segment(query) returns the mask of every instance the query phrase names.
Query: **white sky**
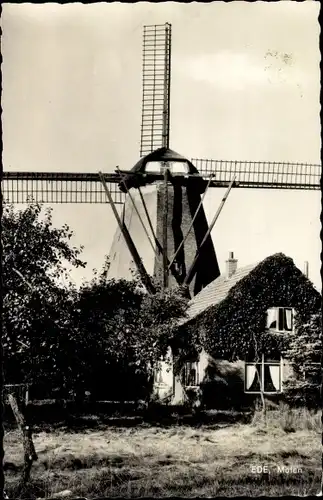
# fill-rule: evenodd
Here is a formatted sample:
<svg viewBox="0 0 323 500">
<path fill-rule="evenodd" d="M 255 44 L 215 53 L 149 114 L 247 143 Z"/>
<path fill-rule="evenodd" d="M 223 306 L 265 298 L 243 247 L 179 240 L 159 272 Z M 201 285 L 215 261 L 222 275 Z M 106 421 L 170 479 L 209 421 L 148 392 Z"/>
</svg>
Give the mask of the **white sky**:
<svg viewBox="0 0 323 500">
<path fill-rule="evenodd" d="M 142 32 L 144 24 L 172 23 L 171 147 L 183 155 L 208 159 L 286 161 L 320 163 L 320 63 L 318 15 L 320 4 L 312 1 L 250 2 L 235 1 L 185 4 L 171 2 L 124 4 L 117 3 L 77 4 L 4 4 L 2 16 L 3 136 L 3 162 L 5 170 L 64 171 L 114 171 L 116 165 L 128 170 L 139 158 L 141 108 Z M 236 190 L 232 191 L 212 233 L 221 269 L 229 251 L 234 251 L 240 266 L 252 263 L 280 251 L 290 256 L 301 269 L 305 260 L 310 262 L 310 279 L 320 288 L 320 227 L 321 193 L 308 191 Z M 109 250 L 116 224 L 109 206 L 81 205 L 55 205 L 54 220 L 57 224 L 69 223 L 75 231 L 74 243 L 85 245 L 84 259 L 88 261 L 88 269 L 74 272 L 73 277 L 78 282 L 84 277 L 90 278 L 92 267 L 100 267 Z M 222 190 L 212 189 L 205 202 L 206 213 L 212 218 L 223 194 Z"/>
</svg>

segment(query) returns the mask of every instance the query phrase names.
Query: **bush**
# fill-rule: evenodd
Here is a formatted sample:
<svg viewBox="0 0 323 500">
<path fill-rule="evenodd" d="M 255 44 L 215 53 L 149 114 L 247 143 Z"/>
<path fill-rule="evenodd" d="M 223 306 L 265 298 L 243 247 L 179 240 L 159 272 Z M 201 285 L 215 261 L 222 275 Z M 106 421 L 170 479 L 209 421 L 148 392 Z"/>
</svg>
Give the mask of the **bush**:
<svg viewBox="0 0 323 500">
<path fill-rule="evenodd" d="M 315 384 L 303 383 L 297 379 L 288 381 L 284 385 L 284 401 L 290 406 L 296 408 L 300 408 L 305 407 L 311 410 L 319 409 L 321 406 L 321 391 L 320 386 Z"/>
</svg>

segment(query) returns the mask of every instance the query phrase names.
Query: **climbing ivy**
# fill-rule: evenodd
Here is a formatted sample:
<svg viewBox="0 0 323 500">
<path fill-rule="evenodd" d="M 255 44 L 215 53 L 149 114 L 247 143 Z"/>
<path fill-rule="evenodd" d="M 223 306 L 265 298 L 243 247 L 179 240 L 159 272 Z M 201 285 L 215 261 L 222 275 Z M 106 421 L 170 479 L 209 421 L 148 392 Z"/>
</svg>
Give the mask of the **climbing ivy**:
<svg viewBox="0 0 323 500">
<path fill-rule="evenodd" d="M 289 379 L 285 383 L 284 391 L 287 400 L 297 405 L 299 404 L 314 407 L 319 407 L 321 403 L 321 397 L 320 388 L 322 384 L 322 313 L 316 313 L 311 316 L 310 321 L 299 325 L 297 331 L 292 333 L 290 342 L 287 350 L 283 355 L 292 364 L 295 376 Z"/>
<path fill-rule="evenodd" d="M 188 353 L 197 352 L 203 347 L 211 356 L 233 361 L 255 356 L 255 351 L 265 353 L 272 356 L 282 352 L 287 347 L 289 335 L 274 335 L 266 329 L 266 311 L 272 307 L 293 307 L 296 312 L 296 327 L 309 320 L 310 316 L 321 309 L 321 297 L 312 284 L 294 264 L 293 260 L 282 253 L 278 253 L 265 259 L 246 276 L 239 281 L 228 293 L 226 298 L 217 305 L 209 307 L 201 314 L 188 323 L 182 326 L 178 332 L 178 358 L 183 359 Z"/>
</svg>

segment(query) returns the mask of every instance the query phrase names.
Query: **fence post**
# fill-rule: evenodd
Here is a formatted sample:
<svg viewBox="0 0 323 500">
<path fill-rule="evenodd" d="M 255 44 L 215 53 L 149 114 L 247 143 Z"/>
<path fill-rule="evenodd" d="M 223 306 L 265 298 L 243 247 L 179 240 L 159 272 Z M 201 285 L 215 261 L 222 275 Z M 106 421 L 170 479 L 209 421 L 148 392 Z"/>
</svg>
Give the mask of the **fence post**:
<svg viewBox="0 0 323 500">
<path fill-rule="evenodd" d="M 26 385 L 25 400 L 25 405 L 27 406 L 29 402 L 29 384 Z"/>
<path fill-rule="evenodd" d="M 26 486 L 30 478 L 30 474 L 33 461 L 36 461 L 38 458 L 34 445 L 32 438 L 32 431 L 30 426 L 26 422 L 25 417 L 18 405 L 17 401 L 13 394 L 8 395 L 9 402 L 17 423 L 19 429 L 22 435 L 22 441 L 24 452 L 24 464 L 23 468 L 21 481 L 20 485 L 20 489 L 23 490 Z"/>
</svg>

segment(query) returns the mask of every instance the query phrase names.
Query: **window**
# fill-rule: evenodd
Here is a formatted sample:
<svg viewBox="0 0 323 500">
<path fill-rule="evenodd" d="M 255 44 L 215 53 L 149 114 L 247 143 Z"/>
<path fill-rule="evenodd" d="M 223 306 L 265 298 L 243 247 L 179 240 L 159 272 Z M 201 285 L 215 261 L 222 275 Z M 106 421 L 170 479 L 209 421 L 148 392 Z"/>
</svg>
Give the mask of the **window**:
<svg viewBox="0 0 323 500">
<path fill-rule="evenodd" d="M 245 392 L 250 393 L 278 393 L 282 392 L 282 367 L 281 360 L 267 360 L 263 354 L 260 362 L 245 362 Z"/>
<path fill-rule="evenodd" d="M 277 331 L 282 332 L 289 332 L 293 331 L 293 320 L 294 312 L 292 308 L 278 307 L 280 308 L 272 308 L 267 311 L 267 328 Z"/>
<path fill-rule="evenodd" d="M 157 162 L 155 161 L 153 162 L 147 162 L 146 166 L 145 167 L 145 171 L 151 173 L 160 174 L 162 171 L 162 166 L 161 162 Z"/>
<path fill-rule="evenodd" d="M 175 162 L 170 161 L 164 162 L 153 161 L 151 162 L 147 162 L 146 166 L 145 167 L 145 171 L 148 173 L 163 174 L 165 167 L 169 169 L 169 171 L 173 174 L 180 174 L 184 175 L 189 173 L 189 168 L 187 163 L 186 162 L 174 161 Z"/>
<path fill-rule="evenodd" d="M 169 169 L 172 174 L 180 174 L 184 175 L 189 173 L 188 164 L 185 162 L 181 162 L 177 161 L 175 162 L 171 162 L 168 166 Z"/>
<path fill-rule="evenodd" d="M 198 362 L 194 361 L 196 362 L 186 362 L 184 368 L 184 386 L 189 387 L 195 387 L 199 385 L 199 383 Z"/>
</svg>

